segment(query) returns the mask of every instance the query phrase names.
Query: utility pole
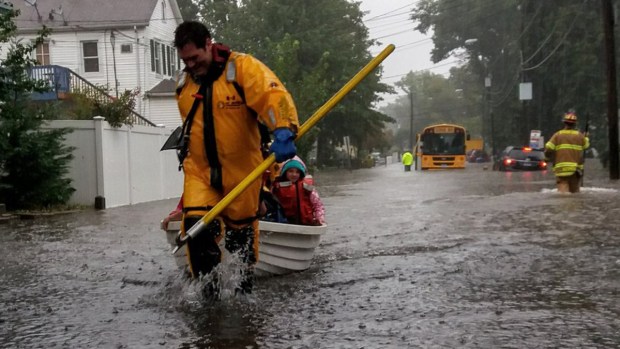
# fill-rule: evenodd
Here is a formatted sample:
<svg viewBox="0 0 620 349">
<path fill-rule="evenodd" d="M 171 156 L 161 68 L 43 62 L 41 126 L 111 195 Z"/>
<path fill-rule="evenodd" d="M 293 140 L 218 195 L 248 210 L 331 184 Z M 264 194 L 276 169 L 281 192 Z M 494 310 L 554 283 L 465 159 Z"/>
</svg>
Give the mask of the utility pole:
<svg viewBox="0 0 620 349">
<path fill-rule="evenodd" d="M 527 101 L 520 98 L 521 104 L 521 116 L 523 122 L 520 129 L 524 131 L 519 131 L 519 139 L 529 139 L 529 137 L 525 138 L 526 133 L 529 136 L 530 131 L 528 109 L 527 111 Z M 525 50 L 525 44 L 526 36 L 522 34 L 519 41 L 520 45 L 520 62 L 519 67 L 521 71 L 521 82 L 522 84 L 527 82 L 527 73 L 523 69 Z M 521 14 L 520 19 L 520 32 L 524 34 L 524 26 L 525 18 L 527 14 L 527 6 L 528 8 L 527 0 L 523 0 L 520 5 Z M 521 136 L 521 132 L 523 132 L 523 136 Z M 529 141 L 526 143 L 529 144 Z"/>
<path fill-rule="evenodd" d="M 409 141 L 409 151 L 414 151 L 413 129 L 414 110 L 413 97 L 413 90 L 411 89 L 409 90 L 410 104 L 410 120 Z"/>
<path fill-rule="evenodd" d="M 115 37 L 114 32 L 112 29 L 110 36 L 110 41 L 112 50 L 113 62 L 114 80 L 115 88 L 114 86 L 115 94 L 116 98 L 118 98 L 118 87 L 119 83 L 118 82 L 116 65 L 115 50 Z"/>
<path fill-rule="evenodd" d="M 608 126 L 609 150 L 609 161 L 610 179 L 617 180 L 620 178 L 619 159 L 619 151 L 618 112 L 617 92 L 616 83 L 616 68 L 615 49 L 614 26 L 614 17 L 612 4 L 611 0 L 602 0 L 602 5 L 603 27 L 605 35 L 605 44 L 607 72 L 607 104 Z"/>
<path fill-rule="evenodd" d="M 495 145 L 495 139 L 494 132 L 495 134 L 494 123 L 494 115 L 491 97 L 491 92 L 492 78 L 490 74 L 485 78 L 485 86 L 486 96 L 487 108 L 489 116 L 490 122 L 490 128 L 491 150 L 491 154 L 493 162 L 495 159 L 496 148 Z"/>
</svg>

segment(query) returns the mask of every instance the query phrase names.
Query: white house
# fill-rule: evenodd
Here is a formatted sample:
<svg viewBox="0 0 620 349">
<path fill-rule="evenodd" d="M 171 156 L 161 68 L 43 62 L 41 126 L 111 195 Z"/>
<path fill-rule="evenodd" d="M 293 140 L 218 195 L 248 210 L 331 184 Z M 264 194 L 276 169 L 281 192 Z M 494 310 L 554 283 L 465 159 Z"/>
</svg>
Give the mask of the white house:
<svg viewBox="0 0 620 349">
<path fill-rule="evenodd" d="M 180 65 L 173 43 L 175 27 L 183 21 L 176 0 L 9 0 L 21 13 L 15 20 L 18 30 L 18 38 L 28 40 L 34 39 L 38 30 L 45 26 L 51 29 L 52 33 L 43 44 L 38 46 L 33 54 L 41 66 L 63 67 L 72 70 L 72 80 L 85 80 L 90 83 L 109 86 L 111 96 L 127 90 L 139 89 L 140 93 L 136 103 L 136 112 L 155 124 L 163 124 L 171 128 L 180 125 L 180 119 L 174 96 L 174 77 Z"/>
</svg>

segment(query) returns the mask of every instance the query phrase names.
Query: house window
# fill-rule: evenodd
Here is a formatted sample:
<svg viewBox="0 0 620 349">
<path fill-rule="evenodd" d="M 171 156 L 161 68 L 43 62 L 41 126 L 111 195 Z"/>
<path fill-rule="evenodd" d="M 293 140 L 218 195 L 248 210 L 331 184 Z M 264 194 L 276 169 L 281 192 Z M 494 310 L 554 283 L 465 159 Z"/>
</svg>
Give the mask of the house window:
<svg viewBox="0 0 620 349">
<path fill-rule="evenodd" d="M 162 22 L 164 23 L 166 22 L 165 9 L 165 1 L 162 1 L 161 4 L 161 8 Z"/>
<path fill-rule="evenodd" d="M 48 65 L 50 64 L 49 43 L 45 42 L 37 45 L 36 50 L 36 57 L 37 65 Z"/>
<path fill-rule="evenodd" d="M 82 42 L 82 51 L 84 66 L 84 72 L 98 72 L 99 70 L 98 48 L 96 40 L 91 42 Z"/>
<path fill-rule="evenodd" d="M 162 74 L 164 75 L 168 75 L 167 70 L 166 51 L 166 45 L 162 44 L 161 43 L 161 48 L 162 66 Z"/>
<path fill-rule="evenodd" d="M 171 58 L 172 58 L 171 62 L 172 72 L 172 76 L 175 76 L 176 73 L 179 68 L 177 53 L 176 49 L 173 46 L 171 49 Z"/>
<path fill-rule="evenodd" d="M 176 70 L 176 61 L 175 52 L 173 48 L 169 46 L 166 47 L 166 48 L 168 68 L 168 75 L 172 76 L 175 74 Z"/>
<path fill-rule="evenodd" d="M 151 39 L 150 41 L 151 55 L 151 71 L 162 75 L 173 76 L 176 72 L 179 66 L 179 59 L 175 48 L 171 46 L 167 45 Z"/>
<path fill-rule="evenodd" d="M 154 47 L 153 55 L 154 57 L 154 62 L 155 70 L 156 74 L 161 74 L 161 58 L 160 56 L 161 52 L 161 48 L 160 50 L 161 45 L 159 42 L 155 42 Z"/>
<path fill-rule="evenodd" d="M 132 51 L 132 45 L 130 44 L 122 44 L 121 47 L 121 53 L 131 53 Z"/>
</svg>

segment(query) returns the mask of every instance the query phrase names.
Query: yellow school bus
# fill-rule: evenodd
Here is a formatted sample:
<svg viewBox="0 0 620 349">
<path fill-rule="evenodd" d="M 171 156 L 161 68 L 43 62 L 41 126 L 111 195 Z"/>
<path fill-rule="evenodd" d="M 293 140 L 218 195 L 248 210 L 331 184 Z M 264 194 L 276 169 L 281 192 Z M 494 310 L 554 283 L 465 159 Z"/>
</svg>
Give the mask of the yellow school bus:
<svg viewBox="0 0 620 349">
<path fill-rule="evenodd" d="M 466 161 L 466 142 L 469 138 L 465 128 L 459 125 L 451 124 L 436 124 L 425 127 L 419 135 L 418 133 L 417 156 L 418 165 L 422 170 L 435 169 L 464 169 Z"/>
</svg>

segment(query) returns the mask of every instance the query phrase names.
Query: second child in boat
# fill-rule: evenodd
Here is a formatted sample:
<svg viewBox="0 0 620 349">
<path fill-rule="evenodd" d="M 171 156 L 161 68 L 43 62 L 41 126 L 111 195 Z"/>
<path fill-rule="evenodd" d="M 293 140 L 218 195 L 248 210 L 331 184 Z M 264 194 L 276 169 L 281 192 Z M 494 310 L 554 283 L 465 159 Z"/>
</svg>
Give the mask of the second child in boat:
<svg viewBox="0 0 620 349">
<path fill-rule="evenodd" d="M 314 187 L 314 182 L 312 176 L 306 173 L 307 169 L 303 161 L 297 155 L 284 163 L 283 162 L 279 178 L 278 176 L 272 186 L 272 192 L 281 205 L 288 223 L 294 224 L 311 225 L 325 225 L 325 220 L 324 207 L 317 192 Z"/>
</svg>

